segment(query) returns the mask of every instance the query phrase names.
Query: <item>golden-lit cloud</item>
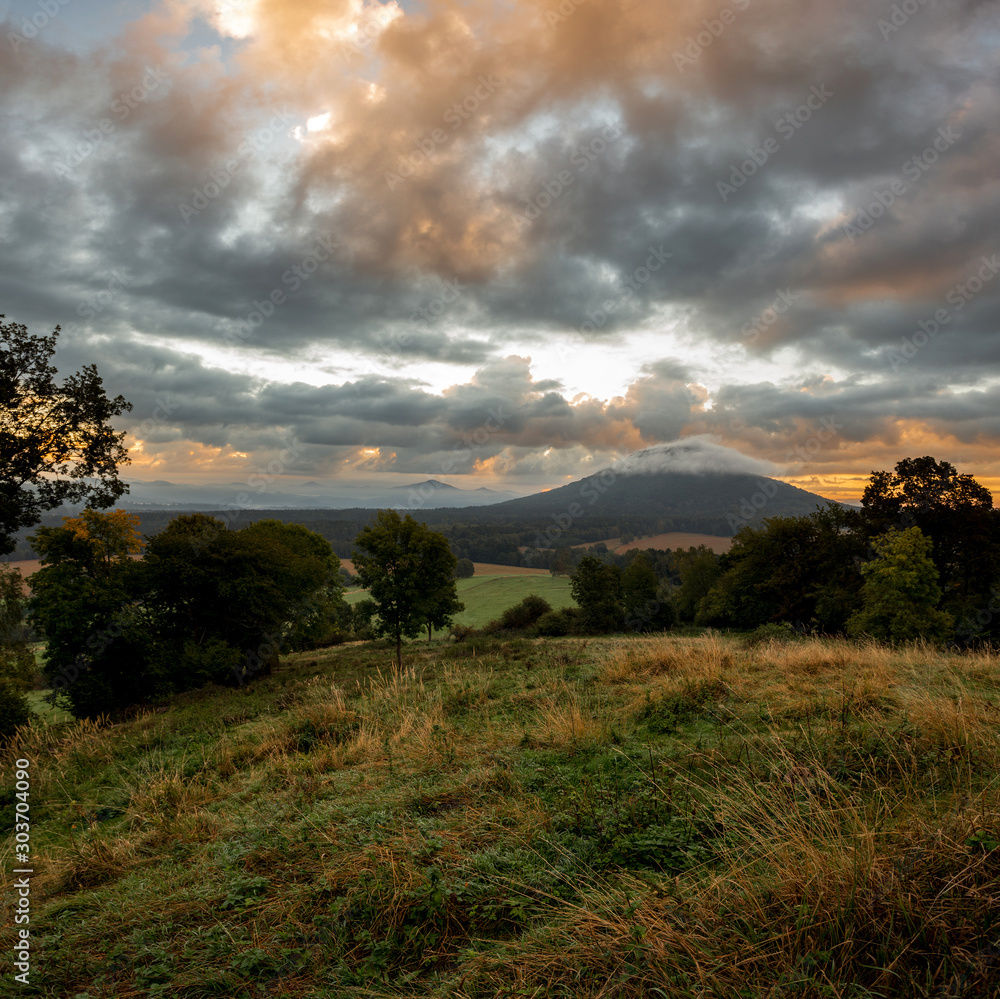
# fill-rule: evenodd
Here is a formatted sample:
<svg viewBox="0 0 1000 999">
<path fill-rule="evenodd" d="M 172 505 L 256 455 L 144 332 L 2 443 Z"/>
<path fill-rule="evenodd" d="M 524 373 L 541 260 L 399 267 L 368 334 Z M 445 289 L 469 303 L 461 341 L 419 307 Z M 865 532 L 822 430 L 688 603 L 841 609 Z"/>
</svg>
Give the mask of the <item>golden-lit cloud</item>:
<svg viewBox="0 0 1000 999">
<path fill-rule="evenodd" d="M 46 329 L 62 322 L 66 365 L 98 361 L 103 376 L 135 401 L 135 474 L 240 477 L 281 455 L 281 434 L 297 433 L 312 450 L 280 474 L 435 474 L 461 450 L 454 474 L 551 484 L 661 442 L 704 434 L 786 469 L 787 478 L 845 497 L 875 468 L 924 452 L 999 479 L 1000 406 L 996 378 L 1000 286 L 995 233 L 1000 213 L 992 9 L 949 1 L 924 7 L 887 40 L 864 0 L 736 0 L 670 4 L 648 0 L 428 0 L 420 6 L 375 0 L 161 0 L 84 55 L 60 49 L 54 32 L 0 56 L 0 149 L 0 270 L 5 309 Z M 158 417 L 165 393 L 180 400 Z"/>
</svg>

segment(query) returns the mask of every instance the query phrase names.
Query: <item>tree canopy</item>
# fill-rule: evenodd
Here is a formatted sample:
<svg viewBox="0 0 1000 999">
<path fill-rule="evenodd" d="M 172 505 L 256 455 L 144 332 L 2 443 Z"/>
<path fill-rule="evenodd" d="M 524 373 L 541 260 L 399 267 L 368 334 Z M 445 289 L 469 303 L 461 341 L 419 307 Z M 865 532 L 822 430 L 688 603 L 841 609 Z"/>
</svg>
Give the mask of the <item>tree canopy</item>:
<svg viewBox="0 0 1000 999">
<path fill-rule="evenodd" d="M 377 616 L 371 624 L 375 633 L 395 639 L 397 664 L 401 666 L 402 637 L 414 638 L 424 627 L 446 627 L 453 615 L 464 608 L 458 600 L 453 576 L 457 562 L 445 537 L 416 521 L 408 513 L 403 519 L 395 510 L 380 510 L 356 538 L 353 559 L 360 585 L 368 590 L 377 607 Z"/>
<path fill-rule="evenodd" d="M 56 380 L 57 369 L 48 362 L 55 353 L 59 327 L 49 336 L 32 336 L 22 324 L 0 322 L 0 555 L 14 551 L 14 531 L 37 524 L 43 512 L 67 502 L 87 502 L 94 508 L 110 507 L 129 487 L 118 478 L 118 467 L 129 462 L 127 451 L 120 443 L 126 434 L 115 432 L 108 421 L 133 407 L 121 395 L 109 400 L 94 364 L 66 377 L 60 385 Z"/>
<path fill-rule="evenodd" d="M 33 577 L 32 618 L 46 635 L 45 674 L 77 716 L 92 716 L 210 682 L 241 684 L 270 669 L 282 648 L 302 647 L 329 634 L 343 602 L 338 560 L 325 539 L 301 526 L 266 519 L 235 532 L 205 514 L 181 515 L 149 540 L 143 561 L 131 559 L 139 541 L 131 518 L 87 510 L 78 518 L 65 518 L 61 528 L 41 527 L 33 538 L 44 565 Z"/>
<path fill-rule="evenodd" d="M 602 561 L 594 556 L 588 555 L 581 559 L 571 580 L 571 593 L 582 611 L 582 625 L 585 630 L 600 633 L 620 630 L 624 623 L 622 570 L 619 566 Z"/>
<path fill-rule="evenodd" d="M 854 636 L 869 636 L 885 641 L 895 642 L 923 638 L 940 641 L 949 636 L 955 627 L 951 616 L 937 608 L 941 595 L 937 572 L 931 557 L 932 542 L 916 526 L 902 531 L 893 529 L 873 541 L 876 558 L 860 566 L 865 582 L 862 588 L 863 607 L 848 620 L 847 633 Z"/>
<path fill-rule="evenodd" d="M 961 620 L 990 602 L 1000 563 L 1000 514 L 994 510 L 991 492 L 968 474 L 959 474 L 952 464 L 926 456 L 901 459 L 892 471 L 873 472 L 863 497 L 863 515 L 868 535 L 874 537 L 892 528 L 900 530 L 915 526 L 932 539 L 932 558 L 937 570 L 942 591 L 943 607 Z"/>
</svg>

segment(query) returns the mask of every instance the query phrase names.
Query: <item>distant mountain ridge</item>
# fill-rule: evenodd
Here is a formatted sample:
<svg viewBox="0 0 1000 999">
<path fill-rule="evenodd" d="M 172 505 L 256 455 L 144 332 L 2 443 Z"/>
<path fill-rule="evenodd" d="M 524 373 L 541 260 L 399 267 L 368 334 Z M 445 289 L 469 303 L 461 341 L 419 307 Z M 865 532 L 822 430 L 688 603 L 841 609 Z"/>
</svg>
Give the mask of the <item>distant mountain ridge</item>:
<svg viewBox="0 0 1000 999">
<path fill-rule="evenodd" d="M 253 476 L 261 482 L 208 483 L 191 485 L 160 480 L 153 481 L 131 480 L 129 494 L 119 502 L 123 507 L 138 509 L 173 509 L 179 512 L 201 511 L 235 506 L 247 509 L 318 509 L 392 508 L 405 509 L 420 507 L 430 509 L 472 507 L 499 502 L 520 494 L 510 491 L 497 491 L 482 487 L 463 489 L 432 478 L 400 486 L 375 486 L 333 482 L 325 484 L 313 481 L 280 489 L 272 488 L 266 476 Z"/>
</svg>

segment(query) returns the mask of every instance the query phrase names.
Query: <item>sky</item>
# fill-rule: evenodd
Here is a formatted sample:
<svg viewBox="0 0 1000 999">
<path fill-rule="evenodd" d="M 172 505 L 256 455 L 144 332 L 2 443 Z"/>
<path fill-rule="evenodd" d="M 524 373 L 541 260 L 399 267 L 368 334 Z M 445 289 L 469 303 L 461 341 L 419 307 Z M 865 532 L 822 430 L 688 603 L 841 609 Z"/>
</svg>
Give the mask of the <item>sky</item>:
<svg viewBox="0 0 1000 999">
<path fill-rule="evenodd" d="M 870 474 L 909 456 L 934 455 L 1000 492 L 1000 7 L 970 0 L 691 0 L 373 0 L 0 0 L 0 313 L 40 335 L 62 326 L 55 363 L 62 376 L 94 362 L 110 395 L 124 394 L 134 410 L 116 421 L 133 458 L 124 478 L 238 482 L 266 470 L 275 483 L 440 480 L 530 493 L 586 475 L 637 450 L 688 437 L 733 450 L 791 483 L 835 499 L 857 500 Z"/>
</svg>

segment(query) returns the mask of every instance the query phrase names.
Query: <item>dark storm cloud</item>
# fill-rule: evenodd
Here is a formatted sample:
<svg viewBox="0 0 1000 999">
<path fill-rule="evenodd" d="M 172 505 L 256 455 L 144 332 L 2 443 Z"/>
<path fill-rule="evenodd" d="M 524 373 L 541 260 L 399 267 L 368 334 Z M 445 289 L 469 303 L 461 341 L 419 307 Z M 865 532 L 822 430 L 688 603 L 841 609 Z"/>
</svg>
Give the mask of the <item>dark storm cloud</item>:
<svg viewBox="0 0 1000 999">
<path fill-rule="evenodd" d="M 398 16 L 361 51 L 338 35 L 353 7 L 343 3 L 259 5 L 242 40 L 222 50 L 190 45 L 191 7 L 165 3 L 87 57 L 63 51 L 42 35 L 0 47 L 0 310 L 42 333 L 62 323 L 61 355 L 72 365 L 97 359 L 110 389 L 129 390 L 149 413 L 165 391 L 185 400 L 154 434 L 221 447 L 252 447 L 252 436 L 289 428 L 320 445 L 394 447 L 399 465 L 446 452 L 495 412 L 506 414 L 476 455 L 508 471 L 537 467 L 536 450 L 613 452 L 710 428 L 769 456 L 827 416 L 844 424 L 841 440 L 889 439 L 899 424 L 923 421 L 936 435 L 995 441 L 994 390 L 1000 325 L 998 139 L 997 7 L 975 2 L 710 0 L 683 6 L 590 0 L 556 23 L 542 0 L 517 5 L 428 3 L 421 16 Z M 561 342 L 576 334 L 612 349 L 626 331 L 673 315 L 692 336 L 809 373 L 835 369 L 830 385 L 746 384 L 742 370 L 727 371 L 708 411 L 697 363 L 646 365 L 622 398 L 571 402 L 561 384 L 508 355 L 511 341 Z M 279 383 L 214 369 L 194 356 L 201 348 L 218 357 L 322 358 L 324 350 L 346 351 L 369 376 L 334 371 L 328 386 Z M 478 366 L 476 377 L 434 394 L 418 383 L 424 361 Z M 329 127 L 308 131 L 306 121 L 329 112 Z"/>
</svg>

